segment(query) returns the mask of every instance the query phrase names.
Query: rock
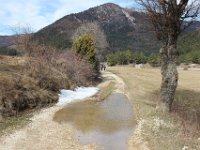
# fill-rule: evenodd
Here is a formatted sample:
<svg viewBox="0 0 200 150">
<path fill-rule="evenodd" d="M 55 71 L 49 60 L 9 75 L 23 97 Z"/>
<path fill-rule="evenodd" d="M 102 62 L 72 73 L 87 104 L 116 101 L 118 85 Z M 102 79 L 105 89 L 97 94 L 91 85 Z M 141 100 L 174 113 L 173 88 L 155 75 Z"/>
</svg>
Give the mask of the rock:
<svg viewBox="0 0 200 150">
<path fill-rule="evenodd" d="M 144 68 L 144 64 L 137 64 L 136 63 L 135 68 L 139 68 L 138 69 Z"/>
</svg>

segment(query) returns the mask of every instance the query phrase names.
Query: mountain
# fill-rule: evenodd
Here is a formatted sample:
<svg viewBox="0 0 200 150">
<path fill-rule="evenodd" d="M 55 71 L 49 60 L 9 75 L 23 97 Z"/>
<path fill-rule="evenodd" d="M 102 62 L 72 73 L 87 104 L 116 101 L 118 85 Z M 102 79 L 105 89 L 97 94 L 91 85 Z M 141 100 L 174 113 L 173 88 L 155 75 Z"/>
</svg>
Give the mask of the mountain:
<svg viewBox="0 0 200 150">
<path fill-rule="evenodd" d="M 6 47 L 12 45 L 16 37 L 17 36 L 0 36 L 0 47 Z"/>
<path fill-rule="evenodd" d="M 195 21 L 191 24 L 191 26 L 187 27 L 189 28 L 185 30 L 187 31 L 200 31 L 200 22 L 199 21 Z"/>
<path fill-rule="evenodd" d="M 122 8 L 116 4 L 108 3 L 103 5 L 88 9 L 88 10 L 75 14 L 68 15 L 60 19 L 54 23 L 42 29 L 34 35 L 34 38 L 42 43 L 49 44 L 61 48 L 71 47 L 72 41 L 72 37 L 76 30 L 81 25 L 86 22 L 97 22 L 101 27 L 107 36 L 107 40 L 110 46 L 110 50 L 126 50 L 124 49 L 142 50 L 148 53 L 149 49 L 153 50 L 157 50 L 157 43 L 153 36 L 153 32 L 149 30 L 147 31 L 143 30 L 148 26 L 146 18 L 144 14 Z"/>
<path fill-rule="evenodd" d="M 189 31 L 191 32 L 186 32 L 188 33 L 183 35 L 179 38 L 178 43 L 178 50 L 180 54 L 186 54 L 195 52 L 199 52 L 200 55 L 200 31 Z"/>
<path fill-rule="evenodd" d="M 38 32 L 34 34 L 34 39 L 41 43 L 55 46 L 59 48 L 70 48 L 72 44 L 72 37 L 78 27 L 87 22 L 97 22 L 101 27 L 107 36 L 107 40 L 109 44 L 109 51 L 121 50 L 132 49 L 130 50 L 142 51 L 147 54 L 154 52 L 158 52 L 159 46 L 158 42 L 155 38 L 154 33 L 150 28 L 147 19 L 146 14 L 123 8 L 115 4 L 107 3 L 108 4 L 101 5 L 76 14 L 71 14 L 66 16 L 62 18 L 50 25 L 42 29 Z M 186 30 L 190 31 L 194 31 L 200 28 L 200 22 L 195 22 L 191 27 Z"/>
</svg>

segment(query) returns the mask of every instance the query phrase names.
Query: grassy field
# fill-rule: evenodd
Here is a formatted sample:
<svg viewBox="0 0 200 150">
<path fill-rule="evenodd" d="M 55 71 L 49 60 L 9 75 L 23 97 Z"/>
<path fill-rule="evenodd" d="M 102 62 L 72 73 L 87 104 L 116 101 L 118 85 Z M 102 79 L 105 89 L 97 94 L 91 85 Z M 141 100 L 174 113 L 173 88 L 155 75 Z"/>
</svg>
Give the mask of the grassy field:
<svg viewBox="0 0 200 150">
<path fill-rule="evenodd" d="M 177 91 L 176 97 L 173 106 L 173 111 L 169 114 L 165 114 L 156 110 L 156 106 L 159 100 L 159 90 L 161 81 L 161 77 L 159 69 L 136 69 L 130 66 L 118 66 L 116 67 L 110 67 L 109 70 L 117 75 L 123 79 L 126 84 L 126 89 L 129 94 L 131 99 L 130 99 L 133 104 L 138 122 L 139 132 L 138 130 L 136 134 L 140 136 L 142 140 L 147 142 L 150 149 L 155 150 L 178 150 L 185 149 L 200 150 L 200 85 L 200 71 L 185 71 L 179 70 L 179 85 Z"/>
</svg>

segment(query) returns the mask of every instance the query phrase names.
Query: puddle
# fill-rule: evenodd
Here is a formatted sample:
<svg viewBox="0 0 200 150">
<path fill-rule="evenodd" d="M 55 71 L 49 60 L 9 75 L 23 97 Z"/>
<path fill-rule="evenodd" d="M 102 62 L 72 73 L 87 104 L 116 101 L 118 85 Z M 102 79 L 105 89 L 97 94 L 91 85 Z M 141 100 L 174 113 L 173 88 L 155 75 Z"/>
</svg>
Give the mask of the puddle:
<svg viewBox="0 0 200 150">
<path fill-rule="evenodd" d="M 79 141 L 82 144 L 95 144 L 99 147 L 105 150 L 112 150 L 110 149 L 119 150 L 124 150 L 128 149 L 128 139 L 131 135 L 136 123 L 135 120 L 132 106 L 126 96 L 119 93 L 115 93 L 110 96 L 104 101 L 100 102 L 88 101 L 69 104 L 64 108 L 55 113 L 54 121 L 61 123 L 65 122 L 69 123 L 74 126 L 77 130 L 75 134 L 75 139 Z"/>
</svg>

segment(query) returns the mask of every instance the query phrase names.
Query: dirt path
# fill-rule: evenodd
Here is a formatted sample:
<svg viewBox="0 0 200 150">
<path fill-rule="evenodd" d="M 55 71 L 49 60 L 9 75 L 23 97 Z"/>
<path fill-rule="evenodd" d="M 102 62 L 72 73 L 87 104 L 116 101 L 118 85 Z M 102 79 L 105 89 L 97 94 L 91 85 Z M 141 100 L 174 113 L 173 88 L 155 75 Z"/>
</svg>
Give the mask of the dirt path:
<svg viewBox="0 0 200 150">
<path fill-rule="evenodd" d="M 147 148 L 147 143 L 145 143 L 142 139 L 140 135 L 141 130 L 141 126 L 142 124 L 140 121 L 137 126 L 133 132 L 131 137 L 130 137 L 128 142 L 129 148 L 127 149 L 132 150 L 149 150 L 148 146 Z M 108 78 L 111 77 L 115 79 L 116 83 L 116 88 L 115 92 L 125 94 L 129 99 L 130 101 L 130 97 L 131 98 L 129 93 L 127 89 L 126 91 L 126 85 L 122 78 L 121 78 L 118 76 L 110 72 L 105 72 L 103 76 Z"/>
<path fill-rule="evenodd" d="M 75 130 L 74 128 L 67 124 L 60 124 L 56 122 L 55 123 L 52 119 L 55 113 L 56 112 L 60 109 L 62 109 L 62 107 L 58 106 L 52 106 L 54 107 L 44 109 L 41 111 L 35 114 L 31 119 L 31 123 L 30 123 L 21 129 L 18 130 L 8 135 L 6 135 L 0 138 L 0 149 L 3 150 L 36 150 L 40 149 L 45 150 L 49 149 L 50 150 L 90 150 L 96 149 L 96 145 L 82 145 L 78 144 L 78 142 L 73 139 L 73 135 Z M 125 84 L 122 79 L 115 75 L 109 72 L 104 72 L 102 77 L 107 77 L 108 81 L 105 82 L 99 85 L 99 88 L 101 88 L 107 84 L 106 82 L 110 82 L 111 79 L 116 81 L 116 87 L 115 92 L 126 94 L 127 94 L 125 90 Z M 131 144 L 133 139 L 134 138 L 130 138 L 129 145 L 130 149 L 134 149 L 138 150 L 139 149 L 143 150 L 140 145 L 135 147 L 135 146 Z"/>
<path fill-rule="evenodd" d="M 125 94 L 125 84 L 123 80 L 121 78 L 114 74 L 110 72 L 106 71 L 107 72 L 104 72 L 102 76 L 105 78 L 112 80 L 113 78 L 115 81 L 115 88 L 114 92 Z"/>
<path fill-rule="evenodd" d="M 88 146 L 84 146 L 80 145 L 75 141 L 72 139 L 74 130 L 69 125 L 65 124 L 59 124 L 55 122 L 52 120 L 54 113 L 60 109 L 61 109 L 61 107 L 55 106 L 54 107 L 48 108 L 43 110 L 37 114 L 33 115 L 35 116 L 30 119 L 32 120 L 30 124 L 29 124 L 23 128 L 9 135 L 1 137 L 0 142 L 0 149 L 3 150 L 40 150 L 38 149 L 45 150 L 49 149 L 52 150 L 59 150 L 66 149 L 71 150 L 75 149 L 80 150 L 90 150 L 95 149 L 95 146 L 90 145 Z"/>
</svg>

